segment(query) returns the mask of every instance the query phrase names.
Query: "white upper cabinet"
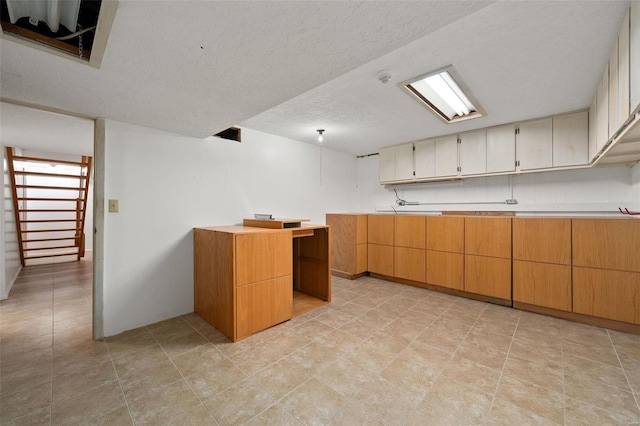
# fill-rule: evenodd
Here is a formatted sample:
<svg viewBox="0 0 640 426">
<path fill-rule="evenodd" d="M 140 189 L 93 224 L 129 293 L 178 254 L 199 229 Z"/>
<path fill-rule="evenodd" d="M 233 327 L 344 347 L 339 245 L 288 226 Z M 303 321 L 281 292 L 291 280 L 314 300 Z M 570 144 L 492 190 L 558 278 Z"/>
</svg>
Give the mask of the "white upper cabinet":
<svg viewBox="0 0 640 426">
<path fill-rule="evenodd" d="M 588 112 L 585 111 L 576 113 L 553 117 L 553 167 L 584 165 L 588 163 L 589 139 L 589 127 Z"/>
<path fill-rule="evenodd" d="M 518 133 L 516 136 L 516 147 L 517 159 L 521 170 L 527 170 L 547 168 L 552 167 L 552 118 L 546 118 L 544 119 L 526 122 L 520 124 Z"/>
<path fill-rule="evenodd" d="M 435 138 L 435 173 L 436 177 L 441 177 L 458 176 L 458 152 L 457 135 L 452 135 L 448 136 Z"/>
<path fill-rule="evenodd" d="M 390 148 L 386 148 L 379 150 L 379 178 L 380 182 L 384 182 L 391 181 L 395 180 L 395 146 Z"/>
<path fill-rule="evenodd" d="M 495 173 L 515 171 L 515 124 L 510 124 L 501 126 L 489 128 L 486 131 L 487 150 L 486 155 L 487 173 Z"/>
<path fill-rule="evenodd" d="M 608 92 L 609 86 L 609 68 L 607 65 L 602 79 L 598 88 L 596 96 L 597 100 L 596 111 L 596 149 L 599 153 L 609 139 L 609 121 L 608 117 L 609 113 L 609 96 Z"/>
<path fill-rule="evenodd" d="M 588 132 L 588 145 L 589 161 L 593 161 L 596 156 L 598 152 L 596 139 L 597 135 L 597 94 L 593 99 L 592 103 L 588 112 L 589 117 Z"/>
<path fill-rule="evenodd" d="M 458 136 L 460 140 L 460 172 L 461 176 L 483 174 L 487 173 L 487 130 L 480 130 L 462 133 Z"/>
<path fill-rule="evenodd" d="M 418 179 L 432 178 L 436 176 L 435 167 L 435 139 L 422 140 L 424 141 L 415 142 L 415 150 L 414 154 L 415 168 L 415 178 Z"/>
<path fill-rule="evenodd" d="M 630 18 L 629 50 L 630 52 L 629 58 L 630 68 L 629 67 L 630 77 L 629 81 L 630 87 L 630 114 L 635 113 L 640 105 L 640 2 L 636 1 L 631 1 Z"/>
<path fill-rule="evenodd" d="M 399 146 L 381 149 L 379 152 L 379 179 L 381 183 L 388 182 L 413 180 L 413 144 L 406 144 Z"/>
</svg>

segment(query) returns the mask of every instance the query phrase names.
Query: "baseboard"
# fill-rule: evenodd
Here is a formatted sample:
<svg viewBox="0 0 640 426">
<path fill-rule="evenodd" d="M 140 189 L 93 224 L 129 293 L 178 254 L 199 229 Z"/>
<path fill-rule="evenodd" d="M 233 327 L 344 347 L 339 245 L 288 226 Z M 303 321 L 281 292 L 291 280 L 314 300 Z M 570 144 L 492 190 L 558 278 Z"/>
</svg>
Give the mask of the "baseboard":
<svg viewBox="0 0 640 426">
<path fill-rule="evenodd" d="M 367 275 L 367 272 L 364 272 L 356 274 L 341 271 L 333 269 L 332 268 L 331 273 L 331 274 L 338 277 L 346 279 L 353 280 L 360 278 Z"/>
</svg>

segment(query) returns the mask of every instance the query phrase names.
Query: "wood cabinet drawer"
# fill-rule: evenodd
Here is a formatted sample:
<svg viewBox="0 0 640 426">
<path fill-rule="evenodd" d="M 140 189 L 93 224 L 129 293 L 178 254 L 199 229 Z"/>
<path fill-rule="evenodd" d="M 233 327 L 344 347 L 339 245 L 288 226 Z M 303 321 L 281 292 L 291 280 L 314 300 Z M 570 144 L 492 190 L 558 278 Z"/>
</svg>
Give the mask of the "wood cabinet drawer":
<svg viewBox="0 0 640 426">
<path fill-rule="evenodd" d="M 513 259 L 568 265 L 571 265 L 571 219 L 527 218 L 513 218 Z"/>
<path fill-rule="evenodd" d="M 631 323 L 640 324 L 640 273 L 608 270 L 579 267 L 573 267 L 573 311 L 577 313 Z"/>
<path fill-rule="evenodd" d="M 568 265 L 561 265 L 514 260 L 513 265 L 513 300 L 519 302 L 571 312 L 571 267 Z"/>
<path fill-rule="evenodd" d="M 464 290 L 464 255 L 459 253 L 453 253 L 427 250 L 426 259 L 427 268 L 426 275 L 426 282 L 434 285 L 461 290 Z"/>
<path fill-rule="evenodd" d="M 511 300 L 512 295 L 511 286 L 511 259 L 504 259 L 500 258 L 469 255 L 465 255 L 465 275 L 464 290 L 469 292 L 507 300 Z"/>
<path fill-rule="evenodd" d="M 412 248 L 398 247 L 394 247 L 394 271 L 396 277 L 421 282 L 425 282 L 425 250 Z"/>
<path fill-rule="evenodd" d="M 493 217 L 489 218 L 477 217 L 465 217 L 465 253 L 474 255 L 504 258 L 511 258 L 512 254 L 511 249 L 511 218 L 499 218 Z"/>
<path fill-rule="evenodd" d="M 368 270 L 371 272 L 389 276 L 393 276 L 394 272 L 394 248 L 390 246 L 374 244 L 368 244 Z"/>
<path fill-rule="evenodd" d="M 428 216 L 426 220 L 426 248 L 429 250 L 460 253 L 464 253 L 464 235 L 465 231 L 464 224 L 464 217 Z"/>
<path fill-rule="evenodd" d="M 614 270 L 640 272 L 640 220 L 630 219 L 572 219 L 573 249 L 573 265 Z"/>
<path fill-rule="evenodd" d="M 293 291 L 292 286 L 292 275 L 286 276 L 238 287 L 236 298 L 237 307 L 236 312 L 236 337 L 239 339 L 292 318 Z"/>
</svg>

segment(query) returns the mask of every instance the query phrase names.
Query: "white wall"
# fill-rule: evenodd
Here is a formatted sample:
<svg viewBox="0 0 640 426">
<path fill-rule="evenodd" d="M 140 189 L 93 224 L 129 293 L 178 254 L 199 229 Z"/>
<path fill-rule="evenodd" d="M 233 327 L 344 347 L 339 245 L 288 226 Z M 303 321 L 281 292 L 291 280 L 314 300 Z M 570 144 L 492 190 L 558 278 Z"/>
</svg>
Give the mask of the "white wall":
<svg viewBox="0 0 640 426">
<path fill-rule="evenodd" d="M 0 145 L 0 149 L 3 166 L 3 201 L 0 208 L 2 209 L 3 217 L 0 221 L 0 252 L 3 259 L 0 263 L 0 278 L 2 281 L 0 284 L 0 300 L 7 299 L 10 291 L 22 267 L 20 262 L 19 247 L 17 237 L 17 231 L 14 214 L 13 199 L 8 166 L 4 146 Z"/>
<path fill-rule="evenodd" d="M 356 209 L 356 158 L 350 155 L 242 128 L 242 143 L 215 138 L 201 140 L 107 120 L 105 134 L 105 204 L 110 199 L 119 199 L 120 213 L 105 213 L 103 298 L 104 312 L 104 336 L 114 335 L 122 331 L 193 311 L 193 227 L 237 224 L 256 213 L 270 213 L 277 217 L 309 218 L 316 223 L 324 223 L 326 212 L 348 212 Z"/>
<path fill-rule="evenodd" d="M 633 191 L 633 195 L 635 203 L 640 211 L 640 162 L 633 167 L 632 171 Z"/>
<path fill-rule="evenodd" d="M 626 166 L 524 174 L 512 177 L 504 176 L 481 178 L 472 178 L 461 181 L 443 182 L 385 187 L 378 184 L 378 155 L 358 159 L 358 210 L 364 212 L 384 211 L 393 212 L 392 206 L 399 212 L 439 212 L 445 210 L 497 211 L 512 210 L 524 214 L 578 214 L 619 215 L 617 207 L 637 208 L 640 201 L 638 194 L 640 172 L 637 165 L 633 170 Z M 393 188 L 397 190 L 399 197 L 406 200 L 433 204 L 427 205 L 398 207 Z M 497 204 L 512 198 L 518 201 L 517 205 Z M 487 202 L 496 202 L 496 204 L 483 204 Z"/>
</svg>

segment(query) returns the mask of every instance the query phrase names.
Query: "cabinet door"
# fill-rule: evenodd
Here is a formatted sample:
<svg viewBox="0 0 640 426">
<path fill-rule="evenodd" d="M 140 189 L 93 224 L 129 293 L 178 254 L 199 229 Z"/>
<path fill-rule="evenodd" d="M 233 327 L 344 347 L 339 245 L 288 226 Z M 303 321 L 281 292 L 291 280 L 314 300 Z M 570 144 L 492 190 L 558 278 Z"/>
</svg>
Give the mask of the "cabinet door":
<svg viewBox="0 0 640 426">
<path fill-rule="evenodd" d="M 379 150 L 378 161 L 379 159 L 379 181 L 382 182 L 392 181 L 395 180 L 395 148 L 387 148 Z"/>
<path fill-rule="evenodd" d="M 423 249 L 425 248 L 425 223 L 426 221 L 424 216 L 395 216 L 395 229 L 394 246 L 399 247 L 405 247 Z"/>
<path fill-rule="evenodd" d="M 293 305 L 292 277 L 290 275 L 258 283 L 242 286 L 237 289 L 237 307 L 236 340 L 245 337 L 292 318 Z"/>
<path fill-rule="evenodd" d="M 379 178 L 380 182 L 389 182 L 405 180 L 412 180 L 414 171 L 413 158 L 413 144 L 402 145 L 379 150 Z"/>
<path fill-rule="evenodd" d="M 517 217 L 513 219 L 513 259 L 567 265 L 571 265 L 571 219 L 557 218 L 519 218 Z"/>
<path fill-rule="evenodd" d="M 507 259 L 479 256 L 465 255 L 465 276 L 464 291 L 488 296 L 506 300 L 511 300 L 511 259 Z"/>
<path fill-rule="evenodd" d="M 394 243 L 394 225 L 395 221 L 393 215 L 368 215 L 368 243 L 388 245 L 393 247 Z"/>
<path fill-rule="evenodd" d="M 475 255 L 505 258 L 511 259 L 512 254 L 511 222 L 511 218 L 499 218 L 465 217 L 465 253 Z"/>
<path fill-rule="evenodd" d="M 464 255 L 460 253 L 453 253 L 427 250 L 426 261 L 427 265 L 426 278 L 427 283 L 439 286 L 460 290 L 464 290 Z"/>
<path fill-rule="evenodd" d="M 368 268 L 369 272 L 376 273 L 389 276 L 393 276 L 394 272 L 394 247 L 390 246 L 374 244 L 368 244 Z"/>
<path fill-rule="evenodd" d="M 618 40 L 616 40 L 612 49 L 609 60 L 609 90 L 608 88 L 609 98 L 608 126 L 609 127 L 608 138 L 612 138 L 618 128 L 616 124 L 618 120 L 618 110 L 617 112 L 618 104 Z"/>
<path fill-rule="evenodd" d="M 543 263 L 513 260 L 513 300 L 519 302 L 561 310 L 570 312 L 572 304 L 571 296 L 571 267 L 568 265 L 559 265 Z"/>
<path fill-rule="evenodd" d="M 291 234 L 288 230 L 270 232 L 261 232 L 236 235 L 236 285 L 240 286 L 292 274 L 292 260 L 293 256 Z"/>
<path fill-rule="evenodd" d="M 419 282 L 425 282 L 425 250 L 421 249 L 408 248 L 404 247 L 394 247 L 394 276 L 400 278 L 406 279 Z"/>
<path fill-rule="evenodd" d="M 599 153 L 609 139 L 609 123 L 608 119 L 609 107 L 608 109 L 609 101 L 608 91 L 609 83 L 608 85 L 609 70 L 607 66 L 597 92 L 597 106 L 596 115 L 597 124 L 596 147 L 597 151 Z"/>
<path fill-rule="evenodd" d="M 618 101 L 616 128 L 619 129 L 630 116 L 629 105 L 629 97 L 630 83 L 629 79 L 630 53 L 629 48 L 630 38 L 630 13 L 628 12 L 624 19 L 623 24 L 618 37 L 618 93 L 617 97 Z"/>
<path fill-rule="evenodd" d="M 636 324 L 640 324 L 640 277 L 640 273 L 608 270 L 577 267 L 573 267 L 573 311 L 577 313 Z"/>
<path fill-rule="evenodd" d="M 413 180 L 414 176 L 414 159 L 413 155 L 414 151 L 414 147 L 412 143 L 408 144 L 402 145 L 396 147 L 395 152 L 395 160 L 396 164 L 395 167 L 396 171 L 395 180 Z"/>
<path fill-rule="evenodd" d="M 494 173 L 515 171 L 516 150 L 515 146 L 515 124 L 505 125 L 486 129 L 487 147 L 487 151 L 486 155 L 487 161 L 487 173 Z"/>
<path fill-rule="evenodd" d="M 580 165 L 588 164 L 588 148 L 589 144 L 588 125 L 588 111 L 558 116 L 553 118 L 553 167 Z"/>
<path fill-rule="evenodd" d="M 594 96 L 592 103 L 589 110 L 589 136 L 588 134 L 589 142 L 589 162 L 593 161 L 596 156 L 598 152 L 597 141 L 596 143 L 597 135 L 597 95 Z"/>
<path fill-rule="evenodd" d="M 464 217 L 446 216 L 427 216 L 426 223 L 426 245 L 427 249 L 439 251 L 460 253 L 464 253 L 464 233 L 465 235 Z"/>
<path fill-rule="evenodd" d="M 640 220 L 626 219 L 572 219 L 572 243 L 573 251 L 572 260 L 574 266 L 581 266 L 606 269 L 640 272 Z"/>
<path fill-rule="evenodd" d="M 483 174 L 487 172 L 487 133 L 485 129 L 476 131 L 466 132 L 459 135 L 461 141 L 460 146 L 460 161 L 461 175 L 470 175 Z"/>
<path fill-rule="evenodd" d="M 519 124 L 519 130 L 516 139 L 516 150 L 518 161 L 520 166 L 520 170 L 528 170 L 546 168 L 552 167 L 552 118 L 532 121 Z"/>
<path fill-rule="evenodd" d="M 630 68 L 629 85 L 630 83 L 630 115 L 635 113 L 640 105 L 640 2 L 632 1 L 630 11 L 630 44 L 629 48 L 630 52 L 629 56 Z"/>
<path fill-rule="evenodd" d="M 452 135 L 435 139 L 435 173 L 437 177 L 456 176 L 458 175 L 458 150 L 457 135 Z"/>
<path fill-rule="evenodd" d="M 415 150 L 414 154 L 415 160 L 415 177 L 418 179 L 435 177 L 435 163 L 436 159 L 435 154 L 435 140 L 433 139 L 420 141 L 415 143 Z"/>
</svg>

